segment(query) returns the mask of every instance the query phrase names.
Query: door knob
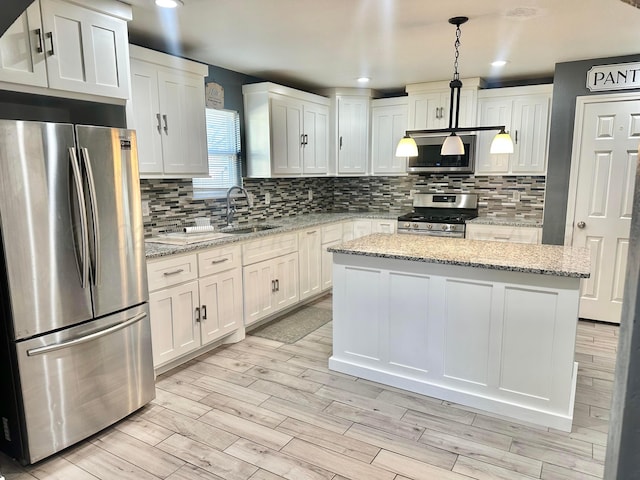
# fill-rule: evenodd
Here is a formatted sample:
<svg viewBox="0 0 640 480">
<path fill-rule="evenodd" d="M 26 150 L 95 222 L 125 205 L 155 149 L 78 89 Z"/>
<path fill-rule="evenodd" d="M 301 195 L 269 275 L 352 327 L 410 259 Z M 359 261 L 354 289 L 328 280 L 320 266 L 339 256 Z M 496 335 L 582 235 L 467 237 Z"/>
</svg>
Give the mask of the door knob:
<svg viewBox="0 0 640 480">
<path fill-rule="evenodd" d="M 577 227 L 581 229 L 585 228 L 586 224 L 584 221 L 581 221 L 577 223 Z"/>
</svg>

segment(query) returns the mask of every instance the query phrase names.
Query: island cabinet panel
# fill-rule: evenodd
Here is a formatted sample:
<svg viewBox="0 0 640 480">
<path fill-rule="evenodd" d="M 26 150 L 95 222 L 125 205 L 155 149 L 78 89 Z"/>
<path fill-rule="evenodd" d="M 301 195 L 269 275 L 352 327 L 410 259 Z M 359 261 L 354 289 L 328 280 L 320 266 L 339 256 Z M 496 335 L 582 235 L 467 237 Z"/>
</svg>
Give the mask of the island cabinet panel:
<svg viewBox="0 0 640 480">
<path fill-rule="evenodd" d="M 567 431 L 571 431 L 577 367 L 573 360 L 579 299 L 580 278 L 406 260 L 395 258 L 334 253 L 333 322 L 333 354 L 329 361 L 330 369 L 517 419 Z"/>
<path fill-rule="evenodd" d="M 429 300 L 431 283 L 428 275 L 409 275 L 398 272 L 389 272 L 386 295 L 377 297 L 380 301 L 388 297 L 388 304 L 385 310 L 395 312 L 393 322 L 389 322 L 383 338 L 388 338 L 388 355 L 390 367 L 400 370 L 409 369 L 426 373 L 436 365 L 440 364 L 439 360 L 431 357 L 433 350 L 430 344 L 436 328 L 428 322 L 428 312 L 432 306 Z"/>
<path fill-rule="evenodd" d="M 492 345 L 492 311 L 494 294 L 492 285 L 485 282 L 462 281 L 457 279 L 447 279 L 445 282 L 443 322 L 444 334 L 443 349 L 443 376 L 461 384 L 467 383 L 485 387 L 490 383 L 489 374 L 490 354 L 493 350 Z"/>
</svg>

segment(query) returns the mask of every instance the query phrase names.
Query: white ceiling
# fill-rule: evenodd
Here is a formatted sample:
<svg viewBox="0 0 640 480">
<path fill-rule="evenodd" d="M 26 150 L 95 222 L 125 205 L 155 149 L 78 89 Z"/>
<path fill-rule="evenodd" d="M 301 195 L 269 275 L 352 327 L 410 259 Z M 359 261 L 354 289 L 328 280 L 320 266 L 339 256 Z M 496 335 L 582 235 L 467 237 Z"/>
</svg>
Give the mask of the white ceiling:
<svg viewBox="0 0 640 480">
<path fill-rule="evenodd" d="M 174 10 L 158 9 L 152 0 L 122 0 L 133 5 L 133 20 L 129 25 L 131 39 L 136 43 L 272 81 L 313 89 L 325 87 L 358 87 L 356 79 L 361 76 L 371 77 L 368 88 L 383 90 L 401 90 L 406 84 L 450 79 L 453 73 L 455 29 L 447 20 L 454 16 L 466 16 L 471 19 L 462 26 L 459 66 L 460 77 L 480 77 L 505 81 L 553 76 L 555 63 L 578 60 L 640 53 L 640 10 L 620 0 L 274 0 L 183 0 L 185 5 Z M 491 67 L 490 61 L 504 59 L 510 62 L 500 70 Z"/>
</svg>

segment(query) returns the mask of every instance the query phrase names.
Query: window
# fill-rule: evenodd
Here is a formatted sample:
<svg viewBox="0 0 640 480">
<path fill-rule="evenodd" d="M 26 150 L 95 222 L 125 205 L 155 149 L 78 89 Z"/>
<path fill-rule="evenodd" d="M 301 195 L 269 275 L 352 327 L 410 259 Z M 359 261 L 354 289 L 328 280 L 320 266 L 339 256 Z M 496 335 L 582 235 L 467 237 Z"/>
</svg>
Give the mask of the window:
<svg viewBox="0 0 640 480">
<path fill-rule="evenodd" d="M 241 185 L 242 179 L 241 175 L 239 115 L 237 111 L 212 109 L 206 108 L 206 120 L 208 155 L 208 162 L 209 178 L 193 178 L 194 198 L 206 198 L 223 196 L 228 188 L 234 185 Z"/>
</svg>

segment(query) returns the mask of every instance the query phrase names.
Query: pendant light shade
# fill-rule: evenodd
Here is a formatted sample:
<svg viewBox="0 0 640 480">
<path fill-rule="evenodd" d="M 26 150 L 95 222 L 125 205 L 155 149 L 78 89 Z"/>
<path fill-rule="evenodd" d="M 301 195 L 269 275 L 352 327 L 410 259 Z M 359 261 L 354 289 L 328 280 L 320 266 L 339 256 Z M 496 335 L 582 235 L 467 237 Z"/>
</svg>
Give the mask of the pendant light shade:
<svg viewBox="0 0 640 480">
<path fill-rule="evenodd" d="M 452 132 L 451 135 L 447 136 L 441 147 L 441 155 L 445 156 L 452 155 L 464 155 L 465 151 L 464 149 L 464 145 L 461 138 L 454 133 L 456 132 Z"/>
<path fill-rule="evenodd" d="M 509 134 L 503 129 L 493 138 L 490 148 L 490 154 L 510 154 L 514 152 L 514 144 Z"/>
<path fill-rule="evenodd" d="M 415 141 L 411 136 L 405 135 L 400 141 L 397 146 L 395 156 L 398 157 L 414 157 L 418 156 L 418 152 L 417 145 Z"/>
</svg>

